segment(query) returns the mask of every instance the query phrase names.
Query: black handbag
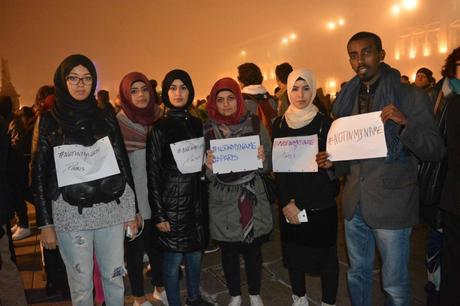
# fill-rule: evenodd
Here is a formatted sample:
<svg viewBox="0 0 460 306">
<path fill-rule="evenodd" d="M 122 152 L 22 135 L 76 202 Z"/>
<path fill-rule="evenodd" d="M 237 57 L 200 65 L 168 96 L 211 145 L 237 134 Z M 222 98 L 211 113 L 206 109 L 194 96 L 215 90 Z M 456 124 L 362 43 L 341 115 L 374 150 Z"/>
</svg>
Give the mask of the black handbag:
<svg viewBox="0 0 460 306">
<path fill-rule="evenodd" d="M 261 176 L 265 191 L 267 195 L 268 201 L 269 199 L 270 204 L 274 204 L 278 198 L 278 193 L 277 188 L 273 174 L 273 173 L 268 174 L 264 173 L 261 173 L 260 176 Z"/>
</svg>

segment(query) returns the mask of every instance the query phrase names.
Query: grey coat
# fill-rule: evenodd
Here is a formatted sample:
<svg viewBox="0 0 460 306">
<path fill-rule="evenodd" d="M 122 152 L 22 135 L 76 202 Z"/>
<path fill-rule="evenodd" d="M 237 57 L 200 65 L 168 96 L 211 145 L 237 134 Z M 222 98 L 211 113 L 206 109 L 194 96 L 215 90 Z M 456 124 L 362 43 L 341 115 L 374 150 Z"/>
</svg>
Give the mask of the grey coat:
<svg viewBox="0 0 460 306">
<path fill-rule="evenodd" d="M 210 232 L 212 239 L 219 241 L 234 242 L 238 242 L 243 241 L 243 233 L 240 222 L 240 213 L 238 207 L 238 197 L 241 193 L 235 188 L 227 188 L 223 190 L 217 187 L 213 183 L 217 178 L 210 169 L 206 169 L 206 177 L 210 180 L 209 189 L 209 204 Z M 254 222 L 254 237 L 256 238 L 269 233 L 273 228 L 273 219 L 271 206 L 267 198 L 262 180 L 256 170 L 255 188 L 257 199 L 257 204 L 253 206 Z M 269 172 L 271 169 L 271 140 L 266 129 L 261 124 L 260 131 L 260 143 L 264 146 L 265 156 L 265 160 L 263 164 L 263 172 Z"/>
<path fill-rule="evenodd" d="M 369 159 L 337 163 L 335 166 L 337 175 L 346 174 L 346 180 L 342 200 L 344 215 L 347 220 L 352 220 L 356 208 L 359 204 L 364 219 L 369 226 L 376 229 L 399 229 L 413 226 L 418 223 L 419 207 L 419 192 L 417 178 L 418 162 L 417 158 L 424 160 L 441 160 L 445 153 L 445 147 L 434 122 L 432 110 L 432 106 L 426 93 L 409 85 L 401 85 L 401 111 L 407 118 L 407 124 L 402 130 L 399 137 L 401 142 L 410 153 L 405 161 L 386 163 L 384 158 Z M 356 99 L 353 114 L 357 114 Z"/>
</svg>

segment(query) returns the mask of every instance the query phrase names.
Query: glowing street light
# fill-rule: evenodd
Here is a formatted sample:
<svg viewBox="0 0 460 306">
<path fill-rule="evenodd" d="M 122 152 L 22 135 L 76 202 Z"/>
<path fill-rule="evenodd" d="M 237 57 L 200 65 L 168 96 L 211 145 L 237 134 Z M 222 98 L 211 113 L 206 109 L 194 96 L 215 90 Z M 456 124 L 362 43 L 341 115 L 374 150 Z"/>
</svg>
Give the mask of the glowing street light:
<svg viewBox="0 0 460 306">
<path fill-rule="evenodd" d="M 393 15 L 396 16 L 398 16 L 400 13 L 401 9 L 399 5 L 395 4 L 396 5 L 393 5 L 391 10 Z"/>
<path fill-rule="evenodd" d="M 395 53 L 395 60 L 400 60 L 400 54 L 399 50 L 396 50 Z"/>
<path fill-rule="evenodd" d="M 248 53 L 244 50 L 243 50 L 239 53 L 243 56 L 246 56 L 247 54 Z"/>
<path fill-rule="evenodd" d="M 329 22 L 328 22 L 327 27 L 329 30 L 333 30 L 337 27 L 336 26 L 335 22 L 331 21 Z"/>
<path fill-rule="evenodd" d="M 288 39 L 289 38 L 285 37 L 281 40 L 282 44 L 283 44 L 287 45 L 288 43 Z"/>
<path fill-rule="evenodd" d="M 297 36 L 295 33 L 293 33 L 290 35 L 290 39 L 292 40 L 296 40 Z"/>
<path fill-rule="evenodd" d="M 412 10 L 416 8 L 417 4 L 417 0 L 404 0 L 402 3 L 403 7 L 408 10 Z"/>
<path fill-rule="evenodd" d="M 343 26 L 345 23 L 344 19 L 339 19 L 337 23 L 341 26 Z"/>
</svg>

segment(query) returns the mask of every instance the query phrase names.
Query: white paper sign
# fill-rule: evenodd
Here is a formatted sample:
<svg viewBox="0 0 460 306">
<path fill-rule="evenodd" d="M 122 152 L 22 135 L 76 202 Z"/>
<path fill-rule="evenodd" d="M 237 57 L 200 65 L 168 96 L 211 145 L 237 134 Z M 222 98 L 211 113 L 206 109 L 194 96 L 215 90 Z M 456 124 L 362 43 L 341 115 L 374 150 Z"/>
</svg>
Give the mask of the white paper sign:
<svg viewBox="0 0 460 306">
<path fill-rule="evenodd" d="M 100 139 L 91 146 L 85 146 L 77 144 L 57 146 L 53 148 L 54 152 L 54 156 L 58 185 L 59 187 L 91 181 L 121 173 L 109 138 L 109 136 Z"/>
<path fill-rule="evenodd" d="M 327 141 L 327 152 L 330 154 L 329 159 L 332 161 L 378 158 L 387 156 L 387 149 L 384 131 L 384 126 L 380 117 L 381 111 L 369 113 L 340 118 L 333 122 L 328 134 Z"/>
<path fill-rule="evenodd" d="M 200 137 L 198 138 L 190 139 L 170 144 L 170 147 L 174 157 L 177 167 L 182 174 L 195 173 L 201 171 L 202 167 L 205 148 L 204 137 Z"/>
<path fill-rule="evenodd" d="M 263 167 L 262 161 L 257 158 L 257 154 L 260 143 L 259 136 L 253 136 L 242 137 L 223 139 L 215 139 L 210 141 L 210 148 L 213 152 L 214 157 L 213 168 L 213 172 L 222 174 L 224 173 L 248 171 Z"/>
<path fill-rule="evenodd" d="M 318 167 L 315 159 L 318 152 L 318 137 L 315 133 L 315 135 L 292 137 L 275 138 L 273 144 L 272 159 L 274 172 L 318 172 Z"/>
</svg>

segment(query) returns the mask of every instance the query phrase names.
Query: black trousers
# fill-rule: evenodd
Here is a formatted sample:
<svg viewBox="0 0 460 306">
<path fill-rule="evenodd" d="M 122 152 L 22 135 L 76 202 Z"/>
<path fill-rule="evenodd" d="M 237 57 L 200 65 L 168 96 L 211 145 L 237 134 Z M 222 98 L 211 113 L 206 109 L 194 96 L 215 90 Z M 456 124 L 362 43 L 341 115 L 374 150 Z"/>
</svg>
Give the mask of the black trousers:
<svg viewBox="0 0 460 306">
<path fill-rule="evenodd" d="M 328 259 L 320 275 L 321 280 L 322 294 L 322 302 L 333 305 L 336 301 L 337 292 L 338 288 L 338 281 L 339 269 L 338 264 L 337 249 L 335 245 L 330 251 L 328 255 Z M 301 297 L 306 294 L 306 286 L 305 271 L 300 270 L 296 269 L 289 269 L 288 271 L 293 294 Z"/>
<path fill-rule="evenodd" d="M 248 284 L 248 290 L 250 295 L 257 295 L 260 293 L 261 283 L 262 261 L 261 244 L 257 243 L 247 244 L 239 242 L 219 242 L 221 252 L 222 264 L 229 292 L 231 296 L 236 296 L 241 295 L 240 280 L 240 255 L 243 255 L 245 266 L 246 276 Z"/>
<path fill-rule="evenodd" d="M 440 296 L 441 301 L 440 305 L 445 306 L 456 306 L 460 305 L 460 296 L 459 292 L 460 286 L 459 284 L 460 280 L 460 216 L 455 215 L 445 211 L 444 219 L 443 240 L 441 259 L 441 273 Z"/>
<path fill-rule="evenodd" d="M 152 281 L 152 285 L 156 287 L 164 287 L 162 274 L 163 258 L 163 252 L 153 246 L 153 238 L 154 230 L 152 220 L 149 219 L 144 221 L 144 228 L 140 237 L 130 242 L 126 242 L 126 257 L 128 274 L 133 295 L 137 297 L 144 296 L 144 291 L 143 262 L 144 252 L 146 252 L 148 256 L 151 269 Z"/>
<path fill-rule="evenodd" d="M 47 286 L 52 286 L 50 287 L 56 288 L 63 289 L 68 287 L 68 283 L 65 265 L 63 261 L 58 246 L 55 250 L 50 250 L 43 248 L 43 252 L 45 267 L 45 271 L 47 279 Z"/>
</svg>

